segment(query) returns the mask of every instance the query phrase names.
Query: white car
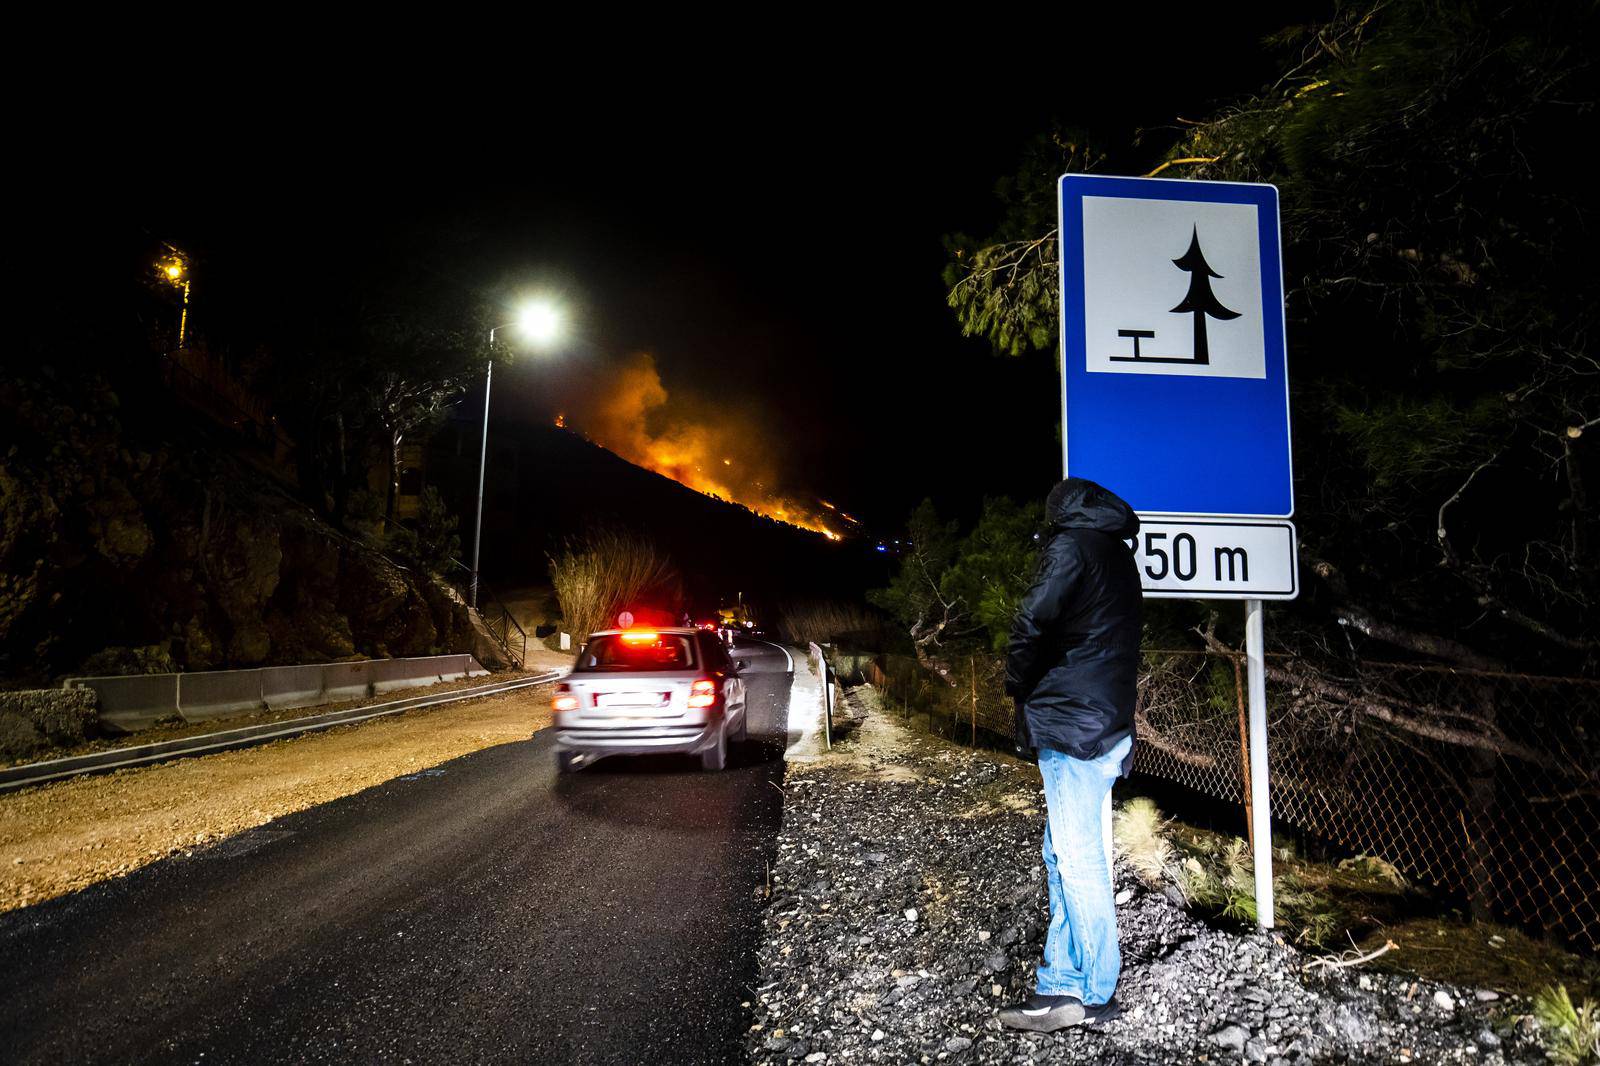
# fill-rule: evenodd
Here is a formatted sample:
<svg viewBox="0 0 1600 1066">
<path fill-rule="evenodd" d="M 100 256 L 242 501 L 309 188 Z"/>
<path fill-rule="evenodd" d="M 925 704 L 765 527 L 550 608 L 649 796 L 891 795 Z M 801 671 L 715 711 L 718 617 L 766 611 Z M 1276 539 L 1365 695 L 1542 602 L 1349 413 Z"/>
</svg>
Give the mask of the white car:
<svg viewBox="0 0 1600 1066">
<path fill-rule="evenodd" d="M 667 752 L 698 754 L 705 770 L 724 769 L 729 745 L 747 738 L 745 682 L 738 676 L 747 663 L 732 660 L 716 635 L 690 626 L 607 630 L 591 634 L 566 679 L 557 686 L 552 702 L 559 771 L 569 773 L 604 755 Z"/>
</svg>

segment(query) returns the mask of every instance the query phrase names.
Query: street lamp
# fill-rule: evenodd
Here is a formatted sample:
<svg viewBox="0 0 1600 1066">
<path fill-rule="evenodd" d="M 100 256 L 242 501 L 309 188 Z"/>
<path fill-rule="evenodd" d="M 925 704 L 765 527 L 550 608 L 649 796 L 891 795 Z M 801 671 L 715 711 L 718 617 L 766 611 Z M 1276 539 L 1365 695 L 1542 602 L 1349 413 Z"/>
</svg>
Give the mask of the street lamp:
<svg viewBox="0 0 1600 1066">
<path fill-rule="evenodd" d="M 190 279 L 187 258 L 172 245 L 167 245 L 170 254 L 158 263 L 161 275 L 170 283 L 181 290 L 182 297 L 180 319 L 176 347 L 182 349 L 185 337 L 190 290 Z"/>
<path fill-rule="evenodd" d="M 469 606 L 476 609 L 478 603 L 480 551 L 487 450 L 487 438 L 494 349 L 498 331 L 514 326 L 531 345 L 537 348 L 547 347 L 560 338 L 564 327 L 564 315 L 559 305 L 547 299 L 529 302 L 520 309 L 515 320 L 492 327 L 488 336 L 490 356 L 486 372 L 483 423 L 480 448 L 480 467 L 468 595 Z"/>
</svg>

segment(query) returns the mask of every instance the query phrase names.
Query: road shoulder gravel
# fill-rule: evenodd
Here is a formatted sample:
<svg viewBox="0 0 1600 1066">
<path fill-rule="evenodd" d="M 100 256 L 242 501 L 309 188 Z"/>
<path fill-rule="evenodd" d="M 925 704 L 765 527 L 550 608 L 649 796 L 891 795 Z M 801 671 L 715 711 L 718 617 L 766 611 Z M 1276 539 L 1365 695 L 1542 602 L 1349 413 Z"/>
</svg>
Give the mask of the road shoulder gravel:
<svg viewBox="0 0 1600 1066">
<path fill-rule="evenodd" d="M 911 733 L 877 708 L 875 693 L 869 687 L 853 690 L 844 704 L 860 717 L 831 753 L 789 767 L 783 823 L 759 952 L 759 980 L 746 1049 L 755 1063 L 892 1062 L 1262 1062 L 1276 1066 L 1321 1062 L 1544 1063 L 1533 1028 L 1510 1000 L 1480 998 L 1474 989 L 1356 970 L 1307 972 L 1309 957 L 1277 936 L 1209 926 L 1119 867 L 1117 881 L 1124 968 L 1118 995 L 1126 1013 L 1103 1033 L 1016 1034 L 997 1026 L 995 1008 L 1029 993 L 1047 916 L 1040 849 L 1044 810 L 1037 769 L 1028 763 Z"/>
<path fill-rule="evenodd" d="M 488 747 L 524 740 L 549 723 L 549 686 L 537 686 L 501 696 L 418 710 L 246 749 L 92 777 L 76 778 L 0 796 L 0 912 L 35 904 L 132 871 L 163 858 L 193 850 L 276 819 Z"/>
</svg>

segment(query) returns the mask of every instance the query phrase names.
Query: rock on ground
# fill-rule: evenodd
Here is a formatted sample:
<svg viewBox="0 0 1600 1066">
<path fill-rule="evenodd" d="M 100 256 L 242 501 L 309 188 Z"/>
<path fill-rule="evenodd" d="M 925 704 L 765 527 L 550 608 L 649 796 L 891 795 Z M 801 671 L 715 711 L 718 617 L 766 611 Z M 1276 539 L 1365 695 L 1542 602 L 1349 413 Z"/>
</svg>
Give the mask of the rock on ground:
<svg viewBox="0 0 1600 1066">
<path fill-rule="evenodd" d="M 1503 1004 L 1481 1001 L 1472 991 L 1401 977 L 1343 971 L 1306 973 L 1307 955 L 1274 936 L 1213 928 L 1120 869 L 1116 874 L 1124 968 L 1118 994 L 1125 1013 L 1102 1033 L 1019 1034 L 998 1027 L 995 1009 L 1030 993 L 1047 915 L 1040 848 L 1044 808 L 1036 769 L 1026 763 L 910 735 L 889 717 L 868 712 L 864 726 L 823 760 L 792 766 L 784 785 L 787 802 L 761 948 L 747 1049 L 755 1062 L 978 1063 L 1532 1063 L 1546 1061 L 1529 1032 Z M 851 699 L 873 703 L 870 690 L 857 690 Z"/>
</svg>

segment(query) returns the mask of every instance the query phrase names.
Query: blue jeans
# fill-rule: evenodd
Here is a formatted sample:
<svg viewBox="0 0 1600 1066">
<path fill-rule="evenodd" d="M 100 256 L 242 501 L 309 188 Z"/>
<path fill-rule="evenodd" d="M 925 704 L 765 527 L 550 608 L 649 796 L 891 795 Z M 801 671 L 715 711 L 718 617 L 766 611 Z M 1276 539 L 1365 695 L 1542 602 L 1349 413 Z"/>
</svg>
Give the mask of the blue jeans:
<svg viewBox="0 0 1600 1066">
<path fill-rule="evenodd" d="M 1112 998 L 1120 972 L 1120 957 L 1111 871 L 1111 787 L 1133 742 L 1128 736 L 1099 758 L 1084 761 L 1054 750 L 1040 748 L 1038 755 L 1048 811 L 1043 850 L 1051 914 L 1042 963 L 1037 972 L 1036 992 L 1042 995 L 1072 995 L 1086 1005 L 1100 1005 Z"/>
</svg>

